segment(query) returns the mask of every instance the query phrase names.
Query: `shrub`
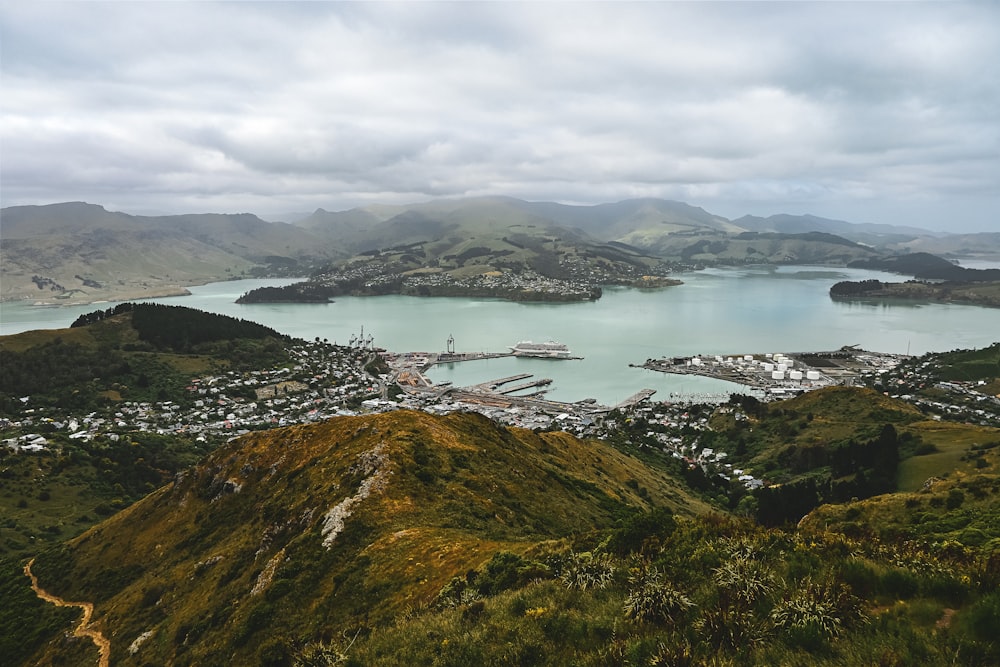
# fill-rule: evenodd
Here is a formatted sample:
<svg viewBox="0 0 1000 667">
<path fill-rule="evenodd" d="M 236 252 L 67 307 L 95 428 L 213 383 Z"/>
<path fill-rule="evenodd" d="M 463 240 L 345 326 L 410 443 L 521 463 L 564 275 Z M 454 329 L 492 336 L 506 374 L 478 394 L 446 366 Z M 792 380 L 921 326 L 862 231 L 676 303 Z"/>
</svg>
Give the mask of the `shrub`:
<svg viewBox="0 0 1000 667">
<path fill-rule="evenodd" d="M 624 605 L 625 616 L 633 620 L 648 622 L 664 622 L 671 626 L 678 624 L 688 610 L 694 605 L 690 598 L 675 588 L 669 583 L 661 580 L 661 574 L 655 570 L 651 570 L 643 577 L 632 580 L 633 589 L 626 598 Z"/>
<path fill-rule="evenodd" d="M 816 641 L 822 642 L 838 636 L 841 631 L 842 621 L 837 614 L 833 603 L 807 594 L 800 594 L 776 605 L 769 617 L 776 628 L 790 632 L 789 636 L 797 643 L 810 650 L 814 650 L 818 647 Z"/>
<path fill-rule="evenodd" d="M 763 563 L 744 554 L 737 554 L 727 560 L 719 567 L 713 571 L 716 584 L 737 601 L 750 605 L 754 604 L 757 600 L 769 596 L 774 588 L 776 577 Z"/>
<path fill-rule="evenodd" d="M 979 641 L 995 643 L 1000 635 L 1000 592 L 994 592 L 985 596 L 975 603 L 966 611 L 960 615 L 961 627 Z"/>
<path fill-rule="evenodd" d="M 635 552 L 643 551 L 644 546 L 649 542 L 667 537 L 676 529 L 676 522 L 671 512 L 665 509 L 657 509 L 652 512 L 639 514 L 631 517 L 625 521 L 623 526 L 615 531 L 611 536 L 608 542 L 608 549 L 620 556 Z"/>
<path fill-rule="evenodd" d="M 578 590 L 586 590 L 592 588 L 605 588 L 613 579 L 615 572 L 615 568 L 608 554 L 596 556 L 589 552 L 576 554 L 572 554 L 564 565 L 560 577 L 563 584 L 568 588 Z"/>
</svg>

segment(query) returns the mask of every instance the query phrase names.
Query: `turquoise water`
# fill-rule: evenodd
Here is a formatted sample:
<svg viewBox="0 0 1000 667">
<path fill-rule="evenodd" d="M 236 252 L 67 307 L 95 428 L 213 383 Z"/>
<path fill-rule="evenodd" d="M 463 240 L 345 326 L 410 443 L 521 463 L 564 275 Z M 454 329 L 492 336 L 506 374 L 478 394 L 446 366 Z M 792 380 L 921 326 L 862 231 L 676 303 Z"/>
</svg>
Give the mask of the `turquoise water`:
<svg viewBox="0 0 1000 667">
<path fill-rule="evenodd" d="M 263 284 L 287 284 L 290 280 L 231 281 L 191 288 L 192 295 L 153 300 L 158 302 L 192 307 L 256 321 L 289 335 L 310 339 L 317 337 L 343 344 L 362 330 L 374 336 L 375 345 L 395 351 L 444 351 L 449 335 L 454 337 L 456 350 L 500 352 L 519 341 L 553 339 L 563 343 L 584 360 L 568 361 L 510 358 L 440 366 L 430 372 L 434 381 L 465 385 L 524 372 L 554 379 L 548 398 L 570 401 L 591 397 L 603 403 L 617 403 L 645 386 L 658 390 L 654 398 L 667 399 L 669 395 L 726 392 L 735 387 L 727 383 L 689 376 L 670 376 L 630 367 L 652 357 L 699 354 L 731 354 L 824 350 L 855 344 L 874 351 L 919 354 L 924 352 L 983 346 L 1000 339 L 1000 310 L 972 306 L 894 302 L 835 302 L 828 297 L 829 286 L 840 280 L 857 280 L 874 277 L 898 281 L 900 277 L 871 271 L 798 266 L 707 270 L 678 275 L 685 285 L 652 291 L 608 287 L 598 302 L 562 304 L 526 304 L 487 299 L 402 297 L 343 297 L 330 304 L 235 304 L 234 299 L 247 290 Z M 0 335 L 33 329 L 67 327 L 77 316 L 102 306 L 44 307 L 8 303 L 0 305 Z"/>
</svg>

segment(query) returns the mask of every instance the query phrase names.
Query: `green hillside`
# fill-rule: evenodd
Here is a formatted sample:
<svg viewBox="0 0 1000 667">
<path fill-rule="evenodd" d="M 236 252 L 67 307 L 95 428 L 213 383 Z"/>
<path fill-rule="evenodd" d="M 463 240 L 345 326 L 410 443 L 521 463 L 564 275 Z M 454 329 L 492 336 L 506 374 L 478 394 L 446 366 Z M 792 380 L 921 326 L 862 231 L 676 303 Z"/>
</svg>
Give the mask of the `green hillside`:
<svg viewBox="0 0 1000 667">
<path fill-rule="evenodd" d="M 684 493 L 672 479 L 609 447 L 579 441 L 563 433 L 538 434 L 501 428 L 477 414 L 432 417 L 423 413 L 399 412 L 378 416 L 334 419 L 314 426 L 294 427 L 249 435 L 221 448 L 172 483 L 68 543 L 40 555 L 34 570 L 47 590 L 68 599 L 93 600 L 103 630 L 123 639 L 113 642 L 112 664 L 213 664 L 252 663 L 279 640 L 291 644 L 334 637 L 351 628 L 383 626 L 409 609 L 428 607 L 453 578 L 488 566 L 498 552 L 507 552 L 514 571 L 497 572 L 489 592 L 550 575 L 547 566 L 532 562 L 532 555 L 554 540 L 589 539 L 639 511 L 658 506 L 686 516 L 708 508 Z M 127 652 L 128 644 L 146 631 L 154 634 L 134 657 Z M 52 659 L 61 651 L 58 640 L 42 651 Z"/>
<path fill-rule="evenodd" d="M 47 443 L 42 451 L 17 454 L 4 440 L 0 448 L 0 556 L 23 556 L 73 536 L 170 481 L 175 474 L 199 461 L 219 438 L 201 438 L 161 427 L 125 428 L 82 438 L 71 437 L 64 424 L 71 420 L 78 422 L 81 436 L 88 430 L 83 415 L 90 413 L 91 424 L 113 422 L 119 406 L 170 402 L 174 406 L 190 405 L 194 399 L 189 389 L 192 377 L 212 373 L 269 367 L 290 361 L 283 336 L 257 324 L 180 307 L 127 303 L 81 317 L 70 329 L 25 332 L 0 338 L 0 430 L 6 438 L 43 438 Z"/>
</svg>

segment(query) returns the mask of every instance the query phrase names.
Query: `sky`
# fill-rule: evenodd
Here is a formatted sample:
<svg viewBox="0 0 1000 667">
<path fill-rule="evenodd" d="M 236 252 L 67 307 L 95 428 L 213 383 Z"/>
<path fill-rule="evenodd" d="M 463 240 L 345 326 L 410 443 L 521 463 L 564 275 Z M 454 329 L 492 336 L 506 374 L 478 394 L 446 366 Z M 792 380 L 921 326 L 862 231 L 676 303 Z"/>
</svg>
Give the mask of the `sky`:
<svg viewBox="0 0 1000 667">
<path fill-rule="evenodd" d="M 0 205 L 85 201 L 128 213 L 253 212 L 266 219 L 380 203 L 410 203 L 448 197 L 506 195 L 536 201 L 590 204 L 656 196 L 686 202 L 723 216 L 809 214 L 849 221 L 909 225 L 940 231 L 1000 231 L 1000 2 L 409 2 L 405 3 L 249 2 L 61 2 L 0 0 Z"/>
</svg>

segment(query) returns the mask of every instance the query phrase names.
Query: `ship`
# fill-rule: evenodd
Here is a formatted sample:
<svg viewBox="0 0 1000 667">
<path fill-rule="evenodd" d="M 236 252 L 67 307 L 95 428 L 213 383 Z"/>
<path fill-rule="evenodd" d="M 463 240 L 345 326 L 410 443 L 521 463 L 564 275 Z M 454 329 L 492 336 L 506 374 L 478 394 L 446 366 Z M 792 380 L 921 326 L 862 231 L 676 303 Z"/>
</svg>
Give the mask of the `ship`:
<svg viewBox="0 0 1000 667">
<path fill-rule="evenodd" d="M 571 353 L 566 345 L 553 341 L 549 341 L 541 343 L 535 343 L 531 341 L 522 341 L 513 346 L 508 346 L 514 356 L 525 357 L 533 357 L 563 359 L 572 359 Z"/>
</svg>

